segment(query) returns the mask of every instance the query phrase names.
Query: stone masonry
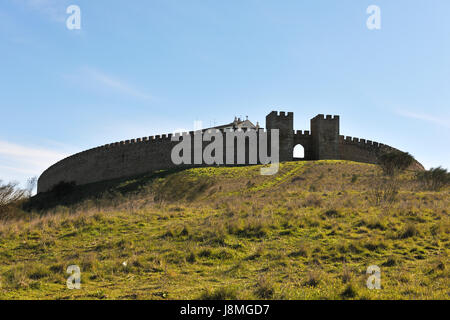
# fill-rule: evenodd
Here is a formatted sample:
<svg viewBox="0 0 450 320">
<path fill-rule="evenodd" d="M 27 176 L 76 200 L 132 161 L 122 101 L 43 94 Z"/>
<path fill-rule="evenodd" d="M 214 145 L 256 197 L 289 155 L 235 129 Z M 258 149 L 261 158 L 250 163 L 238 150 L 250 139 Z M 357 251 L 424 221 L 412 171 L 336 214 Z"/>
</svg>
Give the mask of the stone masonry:
<svg viewBox="0 0 450 320">
<path fill-rule="evenodd" d="M 38 181 L 38 193 L 50 191 L 54 186 L 62 182 L 69 182 L 81 185 L 114 179 L 136 176 L 159 170 L 171 169 L 180 167 L 171 162 L 171 150 L 178 142 L 172 141 L 172 134 L 167 134 L 122 141 L 91 149 L 71 156 L 55 164 L 42 173 Z M 319 114 L 311 120 L 311 131 L 294 131 L 293 124 L 293 112 L 279 112 L 273 111 L 266 118 L 266 130 L 279 129 L 280 145 L 279 156 L 280 162 L 289 161 L 334 159 L 339 160 L 349 160 L 368 163 L 376 163 L 379 154 L 396 149 L 386 145 L 368 140 L 341 136 L 339 129 L 339 116 L 326 116 Z M 304 158 L 298 159 L 293 156 L 294 147 L 300 144 L 304 149 Z M 207 164 L 198 164 L 196 165 L 182 165 L 182 167 L 205 166 Z M 182 133 L 182 136 L 189 135 L 193 136 L 194 132 Z M 248 164 L 248 150 L 245 158 Z M 223 132 L 224 128 L 216 127 Z M 247 141 L 246 149 L 250 148 Z M 257 125 L 256 129 L 263 130 Z M 203 147 L 209 144 L 204 142 Z"/>
</svg>

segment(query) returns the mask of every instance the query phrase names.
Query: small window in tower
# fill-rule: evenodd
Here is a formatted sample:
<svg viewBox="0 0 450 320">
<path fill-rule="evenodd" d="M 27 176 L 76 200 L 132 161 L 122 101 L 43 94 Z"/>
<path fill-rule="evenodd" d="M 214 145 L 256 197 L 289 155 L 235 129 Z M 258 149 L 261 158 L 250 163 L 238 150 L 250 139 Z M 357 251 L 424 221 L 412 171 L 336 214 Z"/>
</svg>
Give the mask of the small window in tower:
<svg viewBox="0 0 450 320">
<path fill-rule="evenodd" d="M 305 155 L 304 154 L 304 148 L 301 144 L 297 144 L 294 148 L 293 153 L 293 158 L 296 159 L 304 159 Z"/>
</svg>

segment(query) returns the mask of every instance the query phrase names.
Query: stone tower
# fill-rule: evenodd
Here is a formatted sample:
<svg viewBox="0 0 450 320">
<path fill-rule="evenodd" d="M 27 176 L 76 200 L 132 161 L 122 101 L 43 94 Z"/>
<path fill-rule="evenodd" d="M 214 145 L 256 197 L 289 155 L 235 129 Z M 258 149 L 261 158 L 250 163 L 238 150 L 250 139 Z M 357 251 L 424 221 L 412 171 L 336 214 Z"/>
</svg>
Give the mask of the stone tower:
<svg viewBox="0 0 450 320">
<path fill-rule="evenodd" d="M 339 116 L 335 116 L 327 115 L 326 119 L 322 113 L 311 119 L 311 129 L 312 143 L 313 155 L 314 159 L 318 160 L 333 159 L 339 159 Z"/>
<path fill-rule="evenodd" d="M 279 129 L 279 144 L 280 142 L 279 159 L 281 161 L 293 161 L 293 133 L 294 135 L 293 126 L 293 112 L 287 112 L 287 116 L 285 112 L 276 113 L 278 112 L 273 111 L 266 116 L 266 128 L 269 133 L 271 129 Z"/>
</svg>

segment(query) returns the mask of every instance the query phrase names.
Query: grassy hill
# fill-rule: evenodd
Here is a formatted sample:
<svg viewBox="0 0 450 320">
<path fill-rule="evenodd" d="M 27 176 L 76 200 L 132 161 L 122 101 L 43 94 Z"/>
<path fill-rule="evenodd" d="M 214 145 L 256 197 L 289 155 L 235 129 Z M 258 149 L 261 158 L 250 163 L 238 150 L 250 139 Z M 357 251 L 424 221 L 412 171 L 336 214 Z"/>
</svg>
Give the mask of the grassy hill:
<svg viewBox="0 0 450 320">
<path fill-rule="evenodd" d="M 125 181 L 116 181 L 78 188 L 62 194 L 42 196 L 33 200 L 30 206 L 41 210 L 16 220 L 0 222 L 0 299 L 226 299 L 450 299 L 449 267 L 450 191 L 433 192 L 423 191 L 413 178 L 414 172 L 405 172 L 398 180 L 399 190 L 394 199 L 389 199 L 389 186 L 382 183 L 378 166 L 342 161 L 284 162 L 276 176 L 260 176 L 260 166 L 229 168 L 199 168 L 176 172 L 162 172 Z M 369 290 L 366 286 L 366 269 L 374 264 L 381 268 L 381 290 Z M 70 264 L 81 267 L 81 290 L 66 289 L 67 268 Z M 58 203 L 66 205 L 47 208 Z"/>
</svg>

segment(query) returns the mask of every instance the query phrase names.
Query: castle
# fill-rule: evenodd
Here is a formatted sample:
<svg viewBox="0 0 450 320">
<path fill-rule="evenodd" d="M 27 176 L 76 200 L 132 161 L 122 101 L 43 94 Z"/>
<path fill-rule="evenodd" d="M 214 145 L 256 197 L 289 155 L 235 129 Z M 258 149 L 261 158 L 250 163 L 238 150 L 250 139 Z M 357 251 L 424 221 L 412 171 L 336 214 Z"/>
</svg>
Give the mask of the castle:
<svg viewBox="0 0 450 320">
<path fill-rule="evenodd" d="M 140 138 L 118 142 L 88 150 L 71 156 L 55 164 L 42 173 L 38 181 L 38 193 L 50 191 L 54 186 L 62 182 L 71 182 L 80 185 L 120 178 L 130 177 L 154 171 L 181 167 L 204 166 L 208 164 L 184 165 L 175 165 L 171 160 L 171 151 L 178 142 L 172 140 L 172 134 Z M 335 116 L 319 114 L 311 120 L 311 131 L 294 131 L 293 124 L 293 113 L 271 111 L 266 117 L 266 130 L 279 129 L 279 161 L 322 160 L 328 159 L 347 160 L 369 163 L 376 163 L 379 155 L 396 149 L 386 145 L 368 140 L 341 136 L 340 131 L 339 116 Z M 213 128 L 218 130 L 241 129 L 245 130 L 254 129 L 263 130 L 249 121 L 235 118 L 235 122 Z M 298 145 L 302 145 L 304 152 L 304 158 L 294 158 L 294 148 Z M 193 131 L 181 134 L 193 136 Z M 245 160 L 248 161 L 248 149 Z M 208 145 L 203 141 L 203 147 Z M 249 147 L 247 142 L 246 149 Z"/>
</svg>

